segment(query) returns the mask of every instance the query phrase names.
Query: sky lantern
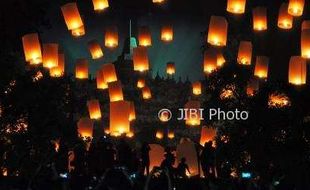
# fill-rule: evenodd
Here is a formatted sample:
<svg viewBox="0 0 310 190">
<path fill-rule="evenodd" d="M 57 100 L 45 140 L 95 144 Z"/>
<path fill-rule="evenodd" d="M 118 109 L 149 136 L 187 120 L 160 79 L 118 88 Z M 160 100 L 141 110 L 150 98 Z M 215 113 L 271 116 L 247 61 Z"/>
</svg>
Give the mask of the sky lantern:
<svg viewBox="0 0 310 190">
<path fill-rule="evenodd" d="M 212 45 L 217 46 L 226 46 L 227 37 L 228 23 L 225 17 L 217 16 L 211 16 L 210 22 L 209 25 L 207 42 Z"/>
<path fill-rule="evenodd" d="M 217 60 L 217 68 L 219 68 L 223 66 L 226 61 L 224 56 L 221 50 L 219 49 L 214 49 L 216 50 Z"/>
<path fill-rule="evenodd" d="M 252 78 L 248 81 L 247 85 L 246 92 L 248 96 L 254 96 L 257 91 L 258 93 L 259 87 L 259 80 L 256 79 L 258 78 Z"/>
<path fill-rule="evenodd" d="M 120 81 L 116 81 L 114 82 L 108 83 L 108 88 L 109 92 L 110 102 L 112 102 L 119 101 L 124 99 L 123 96 L 123 94 L 122 85 Z"/>
<path fill-rule="evenodd" d="M 278 21 L 278 27 L 284 29 L 291 29 L 293 25 L 293 16 L 289 14 L 288 15 L 287 9 L 288 11 L 288 4 L 286 3 L 282 3 L 279 10 Z"/>
<path fill-rule="evenodd" d="M 162 161 L 164 158 L 165 151 L 163 147 L 161 145 L 157 144 L 151 144 L 149 145 L 151 150 L 150 150 L 149 154 L 150 162 L 150 166 L 149 170 L 152 171 L 153 169 L 154 168 L 160 166 Z M 146 170 L 145 173 L 146 175 Z"/>
<path fill-rule="evenodd" d="M 85 29 L 84 25 L 80 27 L 72 30 L 71 31 L 72 36 L 77 37 L 79 37 L 85 35 Z"/>
<path fill-rule="evenodd" d="M 88 63 L 87 59 L 78 59 L 76 63 L 75 70 L 76 78 L 79 79 L 88 79 Z"/>
<path fill-rule="evenodd" d="M 253 29 L 256 31 L 262 31 L 267 30 L 268 26 L 267 25 L 267 9 L 264 7 L 256 7 L 255 9 L 254 7 L 252 14 L 253 12 Z"/>
<path fill-rule="evenodd" d="M 105 31 L 105 46 L 108 48 L 116 48 L 118 45 L 119 38 L 118 35 L 118 31 L 116 26 L 109 26 L 111 27 L 107 27 Z"/>
<path fill-rule="evenodd" d="M 293 56 L 290 58 L 289 67 L 289 83 L 295 85 L 301 85 L 306 84 L 307 70 L 307 68 L 306 59 L 303 58 L 299 56 Z"/>
<path fill-rule="evenodd" d="M 134 71 L 144 72 L 149 70 L 149 61 L 148 57 L 147 48 L 145 47 L 138 47 L 133 49 L 133 57 Z"/>
<path fill-rule="evenodd" d="M 310 20 L 304 20 L 302 23 L 302 30 L 309 29 L 310 29 Z"/>
<path fill-rule="evenodd" d="M 115 134 L 117 135 L 118 134 L 129 133 L 130 131 L 130 123 L 129 119 L 130 111 L 130 102 L 121 100 L 123 101 L 120 101 L 110 102 L 110 131 L 111 135 Z"/>
<path fill-rule="evenodd" d="M 143 99 L 145 99 L 146 100 L 151 98 L 152 96 L 151 91 L 149 87 L 146 86 L 142 88 L 142 95 Z"/>
<path fill-rule="evenodd" d="M 98 70 L 96 73 L 96 79 L 97 89 L 99 89 L 103 90 L 108 88 L 108 85 L 104 79 L 103 75 L 102 70 Z"/>
<path fill-rule="evenodd" d="M 105 82 L 108 83 L 117 81 L 117 76 L 114 64 L 110 63 L 106 64 L 103 64 L 102 67 L 102 71 Z"/>
<path fill-rule="evenodd" d="M 108 0 L 92 0 L 94 9 L 96 11 L 101 11 L 109 7 L 109 3 Z"/>
<path fill-rule="evenodd" d="M 50 76 L 53 77 L 60 77 L 64 75 L 65 69 L 65 57 L 63 53 L 59 54 L 58 55 L 58 66 L 54 67 L 49 70 L 50 72 Z"/>
<path fill-rule="evenodd" d="M 254 75 L 260 78 L 265 79 L 268 77 L 268 72 L 269 58 L 265 56 L 257 56 L 256 59 L 256 63 L 254 73 Z"/>
<path fill-rule="evenodd" d="M 288 9 L 287 9 L 289 14 L 293 16 L 301 16 L 303 13 L 304 6 L 305 2 L 305 0 L 289 0 Z"/>
<path fill-rule="evenodd" d="M 144 46 L 147 47 L 152 45 L 151 33 L 149 27 L 145 26 L 143 26 L 139 28 L 138 34 L 138 38 L 139 44 L 140 46 Z"/>
<path fill-rule="evenodd" d="M 252 55 L 252 42 L 250 41 L 241 41 L 239 45 L 238 56 L 237 61 L 239 64 L 246 65 L 251 65 Z"/>
<path fill-rule="evenodd" d="M 87 105 L 89 113 L 89 115 L 91 119 L 95 119 L 96 120 L 101 118 L 101 114 L 100 105 L 99 101 L 96 99 L 92 100 L 87 101 Z"/>
<path fill-rule="evenodd" d="M 202 116 L 200 110 L 200 103 L 199 101 L 189 100 L 185 105 L 186 113 L 185 113 L 187 117 L 186 117 L 185 121 L 186 125 L 192 126 L 196 126 L 200 125 Z"/>
<path fill-rule="evenodd" d="M 97 40 L 93 40 L 89 42 L 88 43 L 88 48 L 91 54 L 93 60 L 94 59 L 98 59 L 102 57 L 103 57 L 103 52 L 100 45 Z"/>
<path fill-rule="evenodd" d="M 201 128 L 200 141 L 200 145 L 203 146 L 205 145 L 205 143 L 210 141 L 214 142 L 216 137 L 216 129 L 204 126 Z"/>
<path fill-rule="evenodd" d="M 156 138 L 160 140 L 163 139 L 164 135 L 164 133 L 160 130 L 158 130 L 155 135 Z"/>
<path fill-rule="evenodd" d="M 136 119 L 136 114 L 134 102 L 131 101 L 130 104 L 130 110 L 129 117 L 129 121 L 132 121 Z"/>
<path fill-rule="evenodd" d="M 310 59 L 310 29 L 305 29 L 301 31 L 301 56 L 304 58 Z"/>
<path fill-rule="evenodd" d="M 245 12 L 246 0 L 227 0 L 227 11 L 234 14 L 243 14 Z"/>
<path fill-rule="evenodd" d="M 169 131 L 167 135 L 168 138 L 170 139 L 174 139 L 175 137 L 175 133 L 173 131 Z"/>
<path fill-rule="evenodd" d="M 192 91 L 194 95 L 200 95 L 202 91 L 202 87 L 200 86 L 202 86 L 200 81 L 195 81 L 197 82 L 193 82 L 192 85 Z"/>
<path fill-rule="evenodd" d="M 141 78 L 139 79 L 138 79 L 137 83 L 137 87 L 140 88 L 146 87 L 145 86 L 145 82 L 146 84 L 145 79 Z"/>
<path fill-rule="evenodd" d="M 48 69 L 58 66 L 58 44 L 54 43 L 46 43 L 48 44 L 43 44 L 43 67 L 50 68 Z"/>
<path fill-rule="evenodd" d="M 38 34 L 36 33 L 29 33 L 31 34 L 27 34 L 22 37 L 23 48 L 24 50 L 25 60 L 31 64 L 34 65 L 42 63 L 42 58 L 41 47 Z"/>
<path fill-rule="evenodd" d="M 174 62 L 168 62 L 166 66 L 166 72 L 168 75 L 172 75 L 175 74 L 176 71 L 175 64 Z"/>
<path fill-rule="evenodd" d="M 166 1 L 164 0 L 152 0 L 152 2 L 156 4 L 160 4 Z"/>
<path fill-rule="evenodd" d="M 166 26 L 162 26 L 161 31 L 161 40 L 165 42 L 171 42 L 173 39 L 173 27 L 169 25 L 164 25 Z"/>
<path fill-rule="evenodd" d="M 84 117 L 85 118 L 81 118 L 78 122 L 77 124 L 78 130 L 78 132 L 82 138 L 86 138 L 88 137 L 92 138 L 93 136 L 93 121 L 91 119 Z"/>
<path fill-rule="evenodd" d="M 83 22 L 80 15 L 77 5 L 74 1 L 73 3 L 68 3 L 62 6 L 61 5 L 61 10 L 67 26 L 68 30 L 74 30 L 79 28 L 83 26 Z"/>
<path fill-rule="evenodd" d="M 212 48 L 210 48 L 206 50 L 204 54 L 204 72 L 207 74 L 209 74 L 213 72 L 217 69 L 217 52 Z"/>
<path fill-rule="evenodd" d="M 271 108 L 282 108 L 286 107 L 291 106 L 291 102 L 289 97 L 284 93 L 274 92 L 275 93 L 270 94 L 268 100 L 268 107 Z"/>
</svg>

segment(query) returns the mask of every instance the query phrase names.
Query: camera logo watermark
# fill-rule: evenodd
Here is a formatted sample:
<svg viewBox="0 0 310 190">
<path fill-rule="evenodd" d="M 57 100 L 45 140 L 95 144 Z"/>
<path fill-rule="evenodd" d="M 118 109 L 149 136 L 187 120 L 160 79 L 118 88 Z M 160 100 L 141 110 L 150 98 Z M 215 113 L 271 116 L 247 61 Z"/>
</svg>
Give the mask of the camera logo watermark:
<svg viewBox="0 0 310 190">
<path fill-rule="evenodd" d="M 172 114 L 170 110 L 165 108 L 163 109 L 162 109 L 158 112 L 158 116 L 159 120 L 163 122 L 167 122 L 172 118 Z"/>
</svg>

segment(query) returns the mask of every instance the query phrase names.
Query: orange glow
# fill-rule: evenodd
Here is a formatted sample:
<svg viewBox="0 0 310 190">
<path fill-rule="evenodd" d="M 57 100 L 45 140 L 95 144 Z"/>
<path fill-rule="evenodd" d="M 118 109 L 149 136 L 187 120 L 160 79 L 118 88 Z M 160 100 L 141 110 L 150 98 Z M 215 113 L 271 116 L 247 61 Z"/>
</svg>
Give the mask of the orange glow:
<svg viewBox="0 0 310 190">
<path fill-rule="evenodd" d="M 173 30 L 172 26 L 163 26 L 161 29 L 161 40 L 165 42 L 171 42 L 173 39 Z"/>
<path fill-rule="evenodd" d="M 303 58 L 310 59 L 310 29 L 305 29 L 301 31 L 301 55 Z"/>
<path fill-rule="evenodd" d="M 58 54 L 58 66 L 56 67 L 54 67 L 49 70 L 50 72 L 50 76 L 53 77 L 62 77 L 64 75 L 65 67 L 65 59 L 64 54 Z"/>
<path fill-rule="evenodd" d="M 143 26 L 139 28 L 139 32 L 138 37 L 139 44 L 140 46 L 144 46 L 147 47 L 152 45 L 152 43 L 151 34 L 149 28 L 147 26 Z"/>
<path fill-rule="evenodd" d="M 6 177 L 7 175 L 8 177 L 8 172 L 7 168 L 1 167 L 2 176 Z"/>
<path fill-rule="evenodd" d="M 123 96 L 123 94 L 122 85 L 120 81 L 116 81 L 114 82 L 108 83 L 108 87 L 109 91 L 110 102 L 112 102 L 119 101 L 124 99 Z"/>
<path fill-rule="evenodd" d="M 238 14 L 243 14 L 245 12 L 246 0 L 228 0 L 227 3 L 227 11 L 231 13 Z"/>
<path fill-rule="evenodd" d="M 208 37 L 207 42 L 212 45 L 217 46 L 226 46 L 227 37 L 228 23 L 225 17 L 215 16 L 211 16 L 208 33 Z"/>
<path fill-rule="evenodd" d="M 118 40 L 119 40 L 117 27 L 113 26 L 109 27 L 107 27 L 105 31 L 105 46 L 108 48 L 116 48 L 118 45 Z"/>
<path fill-rule="evenodd" d="M 85 35 L 85 29 L 84 25 L 80 27 L 72 30 L 71 31 L 72 36 L 77 37 L 79 37 Z"/>
<path fill-rule="evenodd" d="M 301 16 L 303 13 L 304 8 L 305 0 L 289 0 L 288 11 L 289 14 L 293 16 Z"/>
<path fill-rule="evenodd" d="M 82 118 L 78 121 L 77 125 L 78 129 L 78 132 L 82 138 L 86 138 L 88 137 L 92 138 L 93 136 L 93 121 L 91 119 L 87 118 Z"/>
<path fill-rule="evenodd" d="M 134 133 L 132 132 L 128 132 L 126 135 L 126 137 L 131 138 L 135 137 L 134 136 Z"/>
<path fill-rule="evenodd" d="M 164 159 L 164 155 L 165 153 L 164 149 L 161 145 L 157 144 L 150 144 L 150 147 L 151 149 L 149 153 L 150 161 L 150 171 L 152 171 L 154 167 L 158 166 L 157 167 L 161 165 L 162 160 Z"/>
<path fill-rule="evenodd" d="M 222 52 L 220 49 L 214 49 L 216 50 L 217 60 L 217 68 L 219 68 L 223 66 L 226 61 Z"/>
<path fill-rule="evenodd" d="M 108 83 L 117 81 L 117 77 L 115 68 L 114 64 L 110 63 L 106 64 L 103 64 L 102 67 L 102 71 L 105 82 Z"/>
<path fill-rule="evenodd" d="M 95 40 L 91 40 L 93 41 L 88 42 L 88 48 L 91 54 L 93 60 L 94 59 L 98 59 L 102 57 L 103 57 L 103 52 L 101 48 L 99 43 Z"/>
<path fill-rule="evenodd" d="M 267 9 L 264 7 L 257 7 L 253 9 L 253 29 L 256 31 L 262 31 L 267 30 Z"/>
<path fill-rule="evenodd" d="M 151 91 L 149 87 L 146 86 L 142 88 L 142 93 L 143 99 L 148 100 L 146 99 L 151 99 L 152 95 L 151 96 Z"/>
<path fill-rule="evenodd" d="M 248 96 L 254 96 L 255 94 L 259 89 L 259 81 L 255 78 L 253 78 L 249 80 L 247 86 L 246 92 Z"/>
<path fill-rule="evenodd" d="M 174 139 L 175 137 L 175 135 L 173 131 L 169 131 L 168 134 L 168 138 L 170 139 Z"/>
<path fill-rule="evenodd" d="M 192 91 L 194 95 L 200 95 L 202 91 L 201 84 L 201 82 L 199 81 L 195 81 L 197 82 L 193 82 L 192 85 Z"/>
<path fill-rule="evenodd" d="M 299 56 L 293 56 L 290 58 L 289 67 L 289 83 L 295 85 L 301 85 L 306 84 L 307 71 L 307 67 L 306 60 L 303 58 Z"/>
<path fill-rule="evenodd" d="M 160 140 L 163 139 L 164 135 L 162 131 L 157 131 L 155 137 L 156 135 L 156 138 Z"/>
<path fill-rule="evenodd" d="M 111 134 L 115 133 L 116 134 L 130 133 L 130 123 L 129 119 L 130 111 L 130 103 L 127 101 L 118 101 L 114 102 L 110 102 L 110 130 Z"/>
<path fill-rule="evenodd" d="M 287 9 L 288 11 L 288 4 L 286 3 L 282 3 L 279 11 L 278 20 L 278 27 L 284 29 L 291 29 L 293 25 L 293 19 L 292 15 L 288 14 Z"/>
<path fill-rule="evenodd" d="M 96 120 L 101 118 L 101 114 L 100 105 L 98 100 L 94 99 L 95 100 L 91 100 L 87 101 L 87 105 L 89 113 L 89 115 L 91 119 L 95 119 Z"/>
<path fill-rule="evenodd" d="M 87 59 L 78 59 L 76 63 L 75 71 L 75 75 L 77 79 L 88 79 L 88 63 Z"/>
<path fill-rule="evenodd" d="M 134 102 L 130 102 L 130 108 L 129 121 L 132 121 L 136 119 L 136 114 L 135 109 Z"/>
<path fill-rule="evenodd" d="M 212 48 L 210 48 L 206 50 L 204 54 L 204 72 L 207 74 L 209 74 L 213 72 L 217 69 L 217 55 L 216 51 Z"/>
<path fill-rule="evenodd" d="M 108 85 L 104 79 L 103 75 L 102 70 L 100 70 L 96 72 L 96 79 L 97 89 L 99 89 L 103 90 L 108 88 Z"/>
<path fill-rule="evenodd" d="M 109 7 L 109 3 L 108 0 L 92 0 L 94 9 L 96 11 L 101 11 Z"/>
<path fill-rule="evenodd" d="M 43 67 L 50 68 L 48 69 L 58 66 L 58 44 L 53 43 L 49 43 L 47 44 L 43 44 Z"/>
<path fill-rule="evenodd" d="M 291 105 L 290 99 L 289 98 L 286 94 L 282 93 L 274 93 L 270 95 L 268 101 L 268 106 L 271 108 L 281 108 L 286 107 Z"/>
<path fill-rule="evenodd" d="M 204 116 L 200 115 L 199 108 L 200 110 L 200 102 L 198 101 L 189 100 L 185 105 L 185 109 L 188 109 L 184 112 L 186 112 L 187 118 L 185 120 L 185 124 L 191 126 L 197 126 L 201 124 L 201 118 Z M 194 113 L 193 114 L 193 109 L 196 112 Z"/>
<path fill-rule="evenodd" d="M 160 4 L 166 1 L 164 0 L 152 0 L 153 3 L 157 3 Z"/>
<path fill-rule="evenodd" d="M 148 57 L 147 48 L 143 47 L 138 47 L 133 49 L 133 57 L 134 71 L 144 72 L 149 70 L 149 61 Z"/>
<path fill-rule="evenodd" d="M 168 64 L 167 62 L 166 68 L 166 72 L 168 75 L 172 75 L 175 74 L 175 69 L 176 71 L 175 64 L 173 62 L 169 62 Z"/>
<path fill-rule="evenodd" d="M 83 27 L 83 22 L 80 15 L 78 8 L 76 3 L 68 3 L 62 6 L 61 5 L 61 10 L 67 26 L 68 30 L 73 30 L 81 27 L 82 25 Z"/>
<path fill-rule="evenodd" d="M 206 142 L 213 141 L 211 142 L 215 142 L 216 134 L 217 134 L 216 129 L 207 127 L 205 126 L 204 125 L 201 129 L 200 140 L 200 145 L 204 146 Z"/>
<path fill-rule="evenodd" d="M 36 33 L 29 33 L 31 34 L 27 34 L 22 37 L 23 46 L 25 58 L 25 60 L 31 64 L 36 65 L 41 63 L 42 62 L 42 58 L 41 47 L 38 34 Z"/>
<path fill-rule="evenodd" d="M 302 23 L 302 30 L 309 29 L 310 29 L 310 20 L 304 20 Z"/>
<path fill-rule="evenodd" d="M 137 87 L 140 88 L 146 87 L 145 86 L 145 79 L 138 79 L 137 83 Z"/>
<path fill-rule="evenodd" d="M 248 41 L 241 41 L 239 45 L 238 56 L 237 60 L 239 64 L 246 65 L 251 65 L 252 55 L 252 42 Z"/>
<path fill-rule="evenodd" d="M 268 72 L 269 58 L 265 56 L 257 56 L 256 59 L 256 63 L 254 72 L 254 76 L 256 76 L 260 78 L 266 79 L 268 76 Z"/>
</svg>

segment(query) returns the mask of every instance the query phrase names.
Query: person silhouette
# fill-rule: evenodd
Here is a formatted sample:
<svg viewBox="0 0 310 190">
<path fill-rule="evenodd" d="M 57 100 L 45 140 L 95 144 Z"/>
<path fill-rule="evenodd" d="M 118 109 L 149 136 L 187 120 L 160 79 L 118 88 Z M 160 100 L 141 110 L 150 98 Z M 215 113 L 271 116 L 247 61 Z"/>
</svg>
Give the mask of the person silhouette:
<svg viewBox="0 0 310 190">
<path fill-rule="evenodd" d="M 149 153 L 149 152 L 151 149 L 148 143 L 144 142 L 141 148 L 141 158 L 142 164 L 141 162 L 142 168 L 142 174 L 143 172 L 143 175 L 146 170 L 146 174 L 149 175 L 150 160 Z"/>
<path fill-rule="evenodd" d="M 190 175 L 191 173 L 189 169 L 189 167 L 186 162 L 186 158 L 184 157 L 182 157 L 180 163 L 179 163 L 177 168 L 178 176 L 182 178 L 187 178 L 186 172 L 188 172 Z"/>
<path fill-rule="evenodd" d="M 215 149 L 212 145 L 212 141 L 207 141 L 209 142 L 206 142 L 202 151 L 200 155 L 200 159 L 203 172 L 205 177 L 215 177 Z"/>
</svg>

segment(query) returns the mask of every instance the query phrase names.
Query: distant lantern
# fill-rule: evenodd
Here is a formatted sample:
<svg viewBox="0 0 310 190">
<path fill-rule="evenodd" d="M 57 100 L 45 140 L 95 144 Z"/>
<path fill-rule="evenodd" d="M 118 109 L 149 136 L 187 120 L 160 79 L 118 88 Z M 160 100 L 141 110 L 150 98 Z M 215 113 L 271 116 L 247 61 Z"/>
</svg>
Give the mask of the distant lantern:
<svg viewBox="0 0 310 190">
<path fill-rule="evenodd" d="M 227 11 L 231 13 L 238 14 L 243 14 L 245 12 L 246 0 L 227 0 Z"/>
<path fill-rule="evenodd" d="M 169 42 L 173 40 L 173 27 L 168 25 L 164 26 L 161 28 L 161 40 L 165 42 Z"/>
<path fill-rule="evenodd" d="M 103 64 L 102 67 L 102 71 L 105 82 L 108 83 L 117 81 L 117 76 L 114 64 L 110 63 L 106 64 Z"/>
<path fill-rule="evenodd" d="M 88 48 L 91 54 L 93 60 L 94 59 L 98 59 L 102 57 L 103 57 L 103 52 L 101 48 L 99 42 L 98 44 L 97 40 L 93 40 L 89 42 L 88 43 Z"/>
<path fill-rule="evenodd" d="M 217 53 L 214 48 L 210 48 L 206 50 L 204 54 L 204 72 L 207 74 L 209 74 L 213 72 L 217 69 Z"/>
<path fill-rule="evenodd" d="M 101 11 L 109 7 L 109 3 L 108 0 L 92 0 L 94 9 L 96 11 Z"/>
<path fill-rule="evenodd" d="M 168 75 L 172 75 L 175 74 L 176 70 L 175 65 L 173 62 L 168 62 L 166 66 L 166 72 Z"/>
<path fill-rule="evenodd" d="M 80 27 L 72 30 L 71 31 L 72 36 L 77 37 L 79 37 L 85 35 L 85 29 L 84 25 Z"/>
<path fill-rule="evenodd" d="M 288 14 L 287 9 L 288 11 L 288 4 L 286 3 L 282 3 L 279 10 L 278 21 L 278 27 L 284 29 L 291 29 L 293 25 L 293 19 L 292 15 Z"/>
<path fill-rule="evenodd" d="M 213 142 L 215 141 L 216 133 L 216 129 L 207 127 L 205 126 L 204 125 L 201 129 L 200 140 L 200 145 L 203 146 L 205 145 L 205 143 L 210 141 Z"/>
<path fill-rule="evenodd" d="M 200 111 L 200 103 L 199 101 L 195 101 L 191 100 L 187 102 L 184 107 L 185 107 L 185 113 L 186 117 L 185 121 L 186 125 L 193 126 L 197 126 L 201 124 L 201 118 L 203 118 Z"/>
<path fill-rule="evenodd" d="M 248 81 L 247 85 L 246 92 L 248 96 L 254 96 L 257 91 L 258 93 L 259 87 L 259 80 L 256 79 L 258 78 L 252 78 Z"/>
<path fill-rule="evenodd" d="M 65 20 L 65 22 L 67 26 L 68 30 L 74 30 L 83 26 L 83 22 L 80 15 L 78 8 L 76 3 L 68 3 L 64 5 L 61 8 L 62 13 Z"/>
<path fill-rule="evenodd" d="M 304 20 L 302 23 L 302 30 L 310 29 L 310 20 Z"/>
<path fill-rule="evenodd" d="M 157 131 L 155 135 L 157 139 L 161 140 L 162 138 L 163 140 L 164 134 L 163 132 L 159 130 L 160 131 Z"/>
<path fill-rule="evenodd" d="M 117 101 L 115 102 L 110 102 L 110 130 L 109 130 L 111 135 L 115 135 L 117 136 L 125 133 L 129 133 L 130 131 L 130 123 L 129 119 L 130 111 L 130 102 L 126 101 Z"/>
<path fill-rule="evenodd" d="M 246 65 L 251 65 L 252 55 L 252 42 L 248 41 L 241 41 L 239 45 L 238 56 L 237 61 L 239 64 Z"/>
<path fill-rule="evenodd" d="M 288 13 L 293 16 L 301 16 L 303 13 L 304 8 L 305 0 L 289 0 L 288 9 Z"/>
<path fill-rule="evenodd" d="M 123 96 L 123 94 L 122 85 L 120 81 L 116 81 L 114 82 L 108 83 L 108 88 L 109 92 L 110 102 L 112 102 L 119 101 L 124 99 Z"/>
<path fill-rule="evenodd" d="M 214 49 L 216 50 L 217 60 L 217 68 L 219 68 L 223 66 L 226 61 L 224 56 L 221 50 L 219 49 Z"/>
<path fill-rule="evenodd" d="M 136 115 L 134 102 L 130 102 L 130 108 L 129 121 L 132 121 L 136 119 Z"/>
<path fill-rule="evenodd" d="M 209 25 L 207 42 L 215 46 L 226 46 L 227 38 L 228 23 L 225 17 L 217 16 L 211 16 L 210 22 Z"/>
<path fill-rule="evenodd" d="M 77 125 L 78 129 L 78 132 L 82 138 L 88 138 L 88 137 L 92 138 L 93 136 L 93 121 L 91 119 L 87 118 L 82 118 L 78 121 Z"/>
<path fill-rule="evenodd" d="M 149 61 L 148 57 L 147 48 L 145 47 L 138 47 L 133 49 L 133 57 L 134 71 L 144 72 L 149 70 Z"/>
<path fill-rule="evenodd" d="M 192 85 L 192 91 L 194 95 L 200 95 L 202 91 L 201 82 L 199 81 L 195 81 L 197 82 L 193 82 Z"/>
<path fill-rule="evenodd" d="M 292 84 L 297 85 L 301 85 L 306 84 L 307 71 L 307 67 L 306 60 L 303 58 L 299 56 L 293 56 L 290 58 L 289 69 L 289 83 Z"/>
<path fill-rule="evenodd" d="M 152 96 L 151 91 L 149 87 L 146 86 L 142 88 L 142 95 L 143 99 L 147 99 L 145 100 L 150 99 L 151 99 Z"/>
<path fill-rule="evenodd" d="M 116 26 L 110 26 L 112 27 L 107 27 L 105 31 L 105 46 L 108 48 L 116 48 L 118 45 L 119 38 L 118 35 L 118 31 Z"/>
<path fill-rule="evenodd" d="M 173 131 L 169 131 L 167 137 L 170 139 L 174 139 L 175 137 L 175 133 Z"/>
<path fill-rule="evenodd" d="M 301 31 L 301 56 L 304 58 L 310 59 L 310 29 L 305 29 Z"/>
<path fill-rule="evenodd" d="M 103 70 L 100 70 L 96 72 L 96 79 L 97 89 L 99 89 L 103 90 L 108 88 L 108 85 L 104 79 L 104 77 L 102 71 Z"/>
<path fill-rule="evenodd" d="M 146 87 L 145 86 L 145 79 L 140 78 L 142 79 L 138 79 L 137 83 L 137 87 L 140 88 Z"/>
<path fill-rule="evenodd" d="M 58 44 L 54 43 L 46 43 L 48 44 L 43 44 L 43 67 L 50 68 L 52 68 L 58 66 Z"/>
<path fill-rule="evenodd" d="M 94 99 L 95 100 L 91 100 L 87 101 L 87 105 L 89 113 L 90 118 L 93 119 L 99 119 L 101 118 L 101 114 L 100 105 L 98 100 Z"/>
<path fill-rule="evenodd" d="M 23 46 L 25 58 L 26 61 L 33 65 L 39 64 L 42 63 L 42 58 L 41 47 L 38 34 L 36 33 L 29 33 L 31 34 L 27 34 L 22 37 Z"/>
<path fill-rule="evenodd" d="M 267 30 L 267 9 L 264 7 L 257 7 L 253 9 L 253 29 L 256 31 L 262 31 Z"/>
<path fill-rule="evenodd" d="M 147 47 L 152 45 L 151 33 L 149 27 L 145 26 L 143 26 L 139 28 L 138 34 L 139 46 L 143 46 Z"/>
<path fill-rule="evenodd" d="M 257 56 L 256 59 L 256 63 L 254 73 L 254 75 L 260 78 L 266 79 L 268 76 L 268 72 L 269 58 L 265 56 Z"/>
<path fill-rule="evenodd" d="M 58 55 L 58 66 L 54 67 L 50 69 L 50 76 L 53 77 L 60 77 L 64 75 L 65 67 L 65 57 L 63 53 L 59 54 Z"/>
<path fill-rule="evenodd" d="M 88 79 L 88 63 L 87 59 L 78 59 L 76 62 L 75 71 L 76 75 L 75 75 L 77 79 Z"/>
<path fill-rule="evenodd" d="M 164 2 L 166 0 L 152 0 L 153 3 L 158 3 L 159 4 Z"/>
</svg>

